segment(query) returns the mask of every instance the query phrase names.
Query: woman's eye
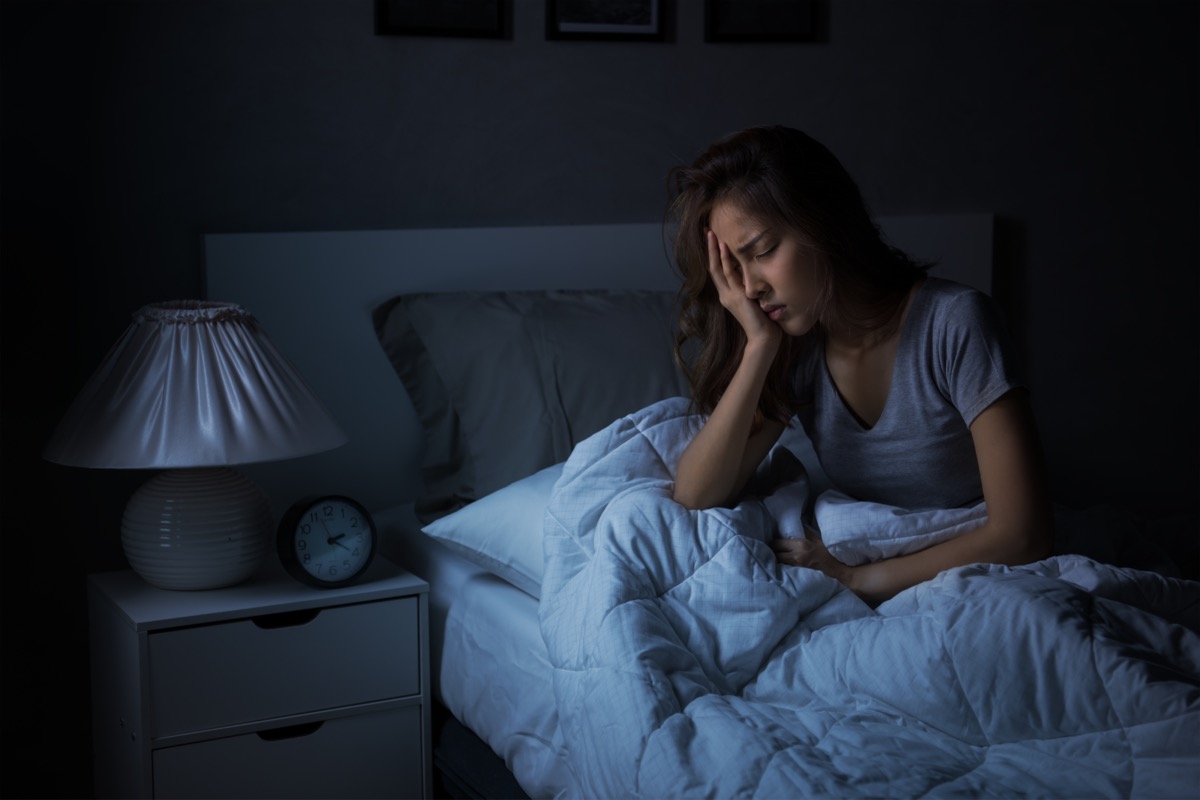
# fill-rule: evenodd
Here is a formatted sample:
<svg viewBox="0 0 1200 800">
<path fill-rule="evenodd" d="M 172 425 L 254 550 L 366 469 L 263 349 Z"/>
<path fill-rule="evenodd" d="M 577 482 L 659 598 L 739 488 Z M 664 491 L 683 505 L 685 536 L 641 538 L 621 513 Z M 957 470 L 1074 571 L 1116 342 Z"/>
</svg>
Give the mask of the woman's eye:
<svg viewBox="0 0 1200 800">
<path fill-rule="evenodd" d="M 774 245 L 759 253 L 755 256 L 756 260 L 764 260 L 772 254 L 777 247 Z"/>
</svg>

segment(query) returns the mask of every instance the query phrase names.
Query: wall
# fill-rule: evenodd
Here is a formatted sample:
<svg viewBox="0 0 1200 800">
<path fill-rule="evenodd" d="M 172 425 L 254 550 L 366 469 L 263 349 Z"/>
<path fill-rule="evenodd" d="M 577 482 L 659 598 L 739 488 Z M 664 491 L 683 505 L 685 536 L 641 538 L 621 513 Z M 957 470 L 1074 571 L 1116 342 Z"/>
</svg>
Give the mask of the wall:
<svg viewBox="0 0 1200 800">
<path fill-rule="evenodd" d="M 776 121 L 804 128 L 838 152 L 878 214 L 989 210 L 1000 216 L 997 292 L 1023 351 L 1060 501 L 1084 506 L 1113 501 L 1127 508 L 1191 512 L 1197 486 L 1197 9 L 1193 3 L 1152 0 L 834 0 L 822 5 L 824 41 L 798 45 L 705 45 L 699 0 L 678 0 L 671 41 L 659 44 L 545 41 L 541 0 L 513 0 L 512 39 L 501 41 L 373 36 L 371 0 L 189 0 L 121 2 L 3 0 L 2 24 L 3 384 L 4 531 L 4 726 L 20 743 L 6 754 L 3 794 L 86 795 L 88 749 L 84 575 L 124 566 L 116 535 L 122 503 L 145 475 L 74 470 L 42 463 L 39 449 L 71 399 L 141 304 L 200 292 L 204 232 L 652 221 L 662 216 L 665 171 L 719 134 L 752 124 Z"/>
</svg>

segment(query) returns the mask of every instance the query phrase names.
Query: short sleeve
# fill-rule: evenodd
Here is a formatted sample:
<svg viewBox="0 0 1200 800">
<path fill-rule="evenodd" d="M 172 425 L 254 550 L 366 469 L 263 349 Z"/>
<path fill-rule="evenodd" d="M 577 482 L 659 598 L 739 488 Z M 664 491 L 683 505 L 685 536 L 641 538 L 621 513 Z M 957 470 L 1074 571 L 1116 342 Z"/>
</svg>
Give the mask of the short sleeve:
<svg viewBox="0 0 1200 800">
<path fill-rule="evenodd" d="M 1018 374 L 1008 331 L 993 300 L 981 292 L 971 290 L 958 295 L 953 302 L 946 305 L 941 327 L 939 363 L 939 388 L 960 413 L 966 425 L 970 426 L 979 414 L 1002 396 L 1015 388 L 1025 387 L 1023 377 Z"/>
</svg>

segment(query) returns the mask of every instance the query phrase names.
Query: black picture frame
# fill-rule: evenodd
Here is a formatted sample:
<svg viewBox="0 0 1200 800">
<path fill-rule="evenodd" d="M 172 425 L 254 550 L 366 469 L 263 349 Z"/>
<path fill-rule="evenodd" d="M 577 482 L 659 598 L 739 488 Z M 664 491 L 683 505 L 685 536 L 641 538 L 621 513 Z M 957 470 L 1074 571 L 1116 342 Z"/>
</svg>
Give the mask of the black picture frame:
<svg viewBox="0 0 1200 800">
<path fill-rule="evenodd" d="M 635 41 L 664 41 L 666 37 L 666 22 L 669 0 L 546 0 L 546 38 L 552 40 Z"/>
<path fill-rule="evenodd" d="M 374 30 L 376 35 L 462 37 L 473 38 L 506 39 L 510 37 L 511 0 L 375 0 L 374 13 Z"/>
<path fill-rule="evenodd" d="M 705 0 L 704 21 L 705 41 L 711 43 L 734 42 L 805 42 L 816 41 L 818 37 L 815 0 Z"/>
</svg>

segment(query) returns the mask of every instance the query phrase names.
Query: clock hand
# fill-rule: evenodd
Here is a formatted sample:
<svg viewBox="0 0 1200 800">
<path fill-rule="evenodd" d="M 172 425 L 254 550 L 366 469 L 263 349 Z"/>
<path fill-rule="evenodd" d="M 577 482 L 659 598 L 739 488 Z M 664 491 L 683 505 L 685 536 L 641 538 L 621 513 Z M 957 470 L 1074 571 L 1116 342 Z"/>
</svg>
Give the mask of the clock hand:
<svg viewBox="0 0 1200 800">
<path fill-rule="evenodd" d="M 344 549 L 351 549 L 339 541 L 346 535 L 344 532 L 334 536 L 328 537 L 327 542 L 329 544 L 338 546 Z"/>
</svg>

